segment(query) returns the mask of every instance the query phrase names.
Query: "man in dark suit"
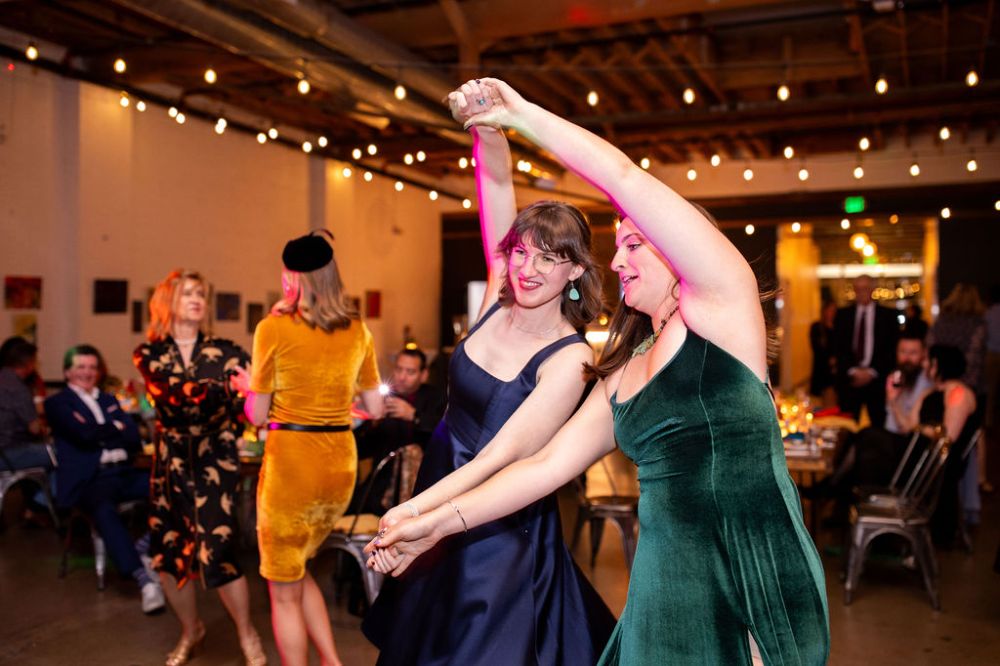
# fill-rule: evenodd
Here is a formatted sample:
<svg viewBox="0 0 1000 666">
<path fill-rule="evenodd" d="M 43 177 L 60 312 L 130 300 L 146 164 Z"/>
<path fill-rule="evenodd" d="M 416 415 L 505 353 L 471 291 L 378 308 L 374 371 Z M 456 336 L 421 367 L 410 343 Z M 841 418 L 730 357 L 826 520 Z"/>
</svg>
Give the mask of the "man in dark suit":
<svg viewBox="0 0 1000 666">
<path fill-rule="evenodd" d="M 69 349 L 64 356 L 64 371 L 68 387 L 45 401 L 45 411 L 56 444 L 57 470 L 57 501 L 64 507 L 77 507 L 91 518 L 119 572 L 131 575 L 140 587 L 143 612 L 153 613 L 164 609 L 164 596 L 159 583 L 143 563 L 129 532 L 117 510 L 117 505 L 125 501 L 148 498 L 149 494 L 149 474 L 133 467 L 131 457 L 141 449 L 138 429 L 130 416 L 122 412 L 115 397 L 96 388 L 102 365 L 98 349 L 88 345 L 79 345 Z"/>
<path fill-rule="evenodd" d="M 896 344 L 899 328 L 896 314 L 887 308 L 878 307 L 872 300 L 874 281 L 869 275 L 862 275 L 854 279 L 855 303 L 838 310 L 834 323 L 834 344 L 837 362 L 838 395 L 840 408 L 860 419 L 861 406 L 866 406 L 872 426 L 882 428 L 885 419 L 886 409 L 884 385 L 887 376 L 894 369 Z"/>
<path fill-rule="evenodd" d="M 356 432 L 359 459 L 371 458 L 374 465 L 393 450 L 411 444 L 416 444 L 423 448 L 443 416 L 447 402 L 446 394 L 440 389 L 425 383 L 428 375 L 426 354 L 418 348 L 404 348 L 397 356 L 388 392 L 385 398 L 386 408 L 386 417 L 376 422 L 367 424 Z M 363 511 L 383 514 L 388 507 L 382 506 L 383 494 L 391 479 L 391 470 L 385 470 L 381 475 L 370 495 Z M 355 493 L 354 510 L 361 499 L 364 490 Z"/>
</svg>

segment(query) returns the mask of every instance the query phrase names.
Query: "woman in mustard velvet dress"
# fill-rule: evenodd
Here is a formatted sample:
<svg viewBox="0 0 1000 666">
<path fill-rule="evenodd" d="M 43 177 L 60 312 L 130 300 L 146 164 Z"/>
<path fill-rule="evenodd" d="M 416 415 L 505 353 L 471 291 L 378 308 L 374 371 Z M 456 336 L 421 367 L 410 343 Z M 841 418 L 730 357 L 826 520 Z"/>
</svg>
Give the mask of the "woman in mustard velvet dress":
<svg viewBox="0 0 1000 666">
<path fill-rule="evenodd" d="M 355 483 L 357 463 L 356 445 L 350 429 L 350 407 L 356 391 L 360 390 L 364 406 L 376 418 L 382 415 L 383 401 L 377 391 L 379 380 L 372 335 L 345 298 L 332 247 L 323 236 L 315 233 L 288 242 L 283 253 L 283 299 L 258 326 L 254 337 L 252 375 L 242 372 L 236 382 L 248 396 L 246 410 L 254 424 L 270 423 L 258 488 L 258 537 L 261 559 L 260 573 L 269 582 L 273 629 L 284 665 L 306 665 L 310 640 L 317 648 L 324 666 L 340 665 L 322 593 L 305 566 L 347 508 Z"/>
</svg>

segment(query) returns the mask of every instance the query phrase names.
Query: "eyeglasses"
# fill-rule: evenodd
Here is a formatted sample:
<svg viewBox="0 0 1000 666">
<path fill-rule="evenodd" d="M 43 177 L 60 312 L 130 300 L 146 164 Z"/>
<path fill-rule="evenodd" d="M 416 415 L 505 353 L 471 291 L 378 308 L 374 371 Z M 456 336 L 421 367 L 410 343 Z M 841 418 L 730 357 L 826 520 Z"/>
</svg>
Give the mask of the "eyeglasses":
<svg viewBox="0 0 1000 666">
<path fill-rule="evenodd" d="M 510 251 L 509 262 L 512 266 L 519 267 L 524 266 L 530 256 L 534 268 L 540 275 L 548 275 L 554 270 L 556 266 L 566 263 L 572 263 L 569 259 L 560 261 L 551 255 L 542 253 L 531 255 L 522 247 L 516 247 Z"/>
</svg>

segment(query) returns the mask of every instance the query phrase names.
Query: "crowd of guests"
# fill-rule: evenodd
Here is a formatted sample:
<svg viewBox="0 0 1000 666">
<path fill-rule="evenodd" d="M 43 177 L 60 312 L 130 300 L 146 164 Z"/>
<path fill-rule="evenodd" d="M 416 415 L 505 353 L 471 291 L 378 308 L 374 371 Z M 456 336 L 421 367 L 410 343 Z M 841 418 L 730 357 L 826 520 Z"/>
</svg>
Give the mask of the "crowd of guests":
<svg viewBox="0 0 1000 666">
<path fill-rule="evenodd" d="M 1000 345 L 1000 288 L 993 288 L 989 309 L 984 305 L 976 286 L 958 283 L 941 305 L 939 314 L 932 326 L 923 320 L 920 306 L 911 303 L 900 321 L 895 310 L 873 303 L 874 279 L 863 275 L 854 280 L 855 302 L 839 309 L 829 302 L 823 306 L 821 319 L 812 326 L 813 370 L 810 392 L 823 397 L 825 406 L 835 405 L 860 421 L 864 406 L 870 426 L 853 435 L 841 456 L 834 474 L 810 494 L 832 493 L 843 510 L 851 498 L 852 487 L 886 486 L 903 458 L 913 433 L 922 432 L 931 438 L 943 433 L 951 442 L 932 532 L 938 545 L 950 546 L 960 520 L 977 523 L 981 492 L 993 492 L 986 475 L 987 437 L 978 438 L 972 451 L 973 439 L 980 427 L 992 428 L 1000 379 L 997 362 Z"/>
</svg>

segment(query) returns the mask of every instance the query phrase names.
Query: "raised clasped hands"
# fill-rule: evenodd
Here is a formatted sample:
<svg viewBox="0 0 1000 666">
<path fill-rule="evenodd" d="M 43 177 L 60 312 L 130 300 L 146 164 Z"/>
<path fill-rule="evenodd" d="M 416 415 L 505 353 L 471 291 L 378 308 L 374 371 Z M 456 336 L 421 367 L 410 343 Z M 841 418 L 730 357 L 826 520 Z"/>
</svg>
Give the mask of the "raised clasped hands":
<svg viewBox="0 0 1000 666">
<path fill-rule="evenodd" d="M 378 534 L 365 548 L 364 552 L 370 556 L 367 563 L 370 568 L 380 573 L 397 577 L 403 573 L 415 559 L 435 545 L 438 539 L 433 536 L 432 523 L 427 516 L 410 517 L 410 512 L 404 507 L 394 507 L 382 517 Z"/>
<path fill-rule="evenodd" d="M 467 129 L 472 126 L 498 128 L 514 126 L 516 118 L 525 103 L 524 99 L 506 83 L 498 79 L 490 78 L 471 79 L 458 89 L 448 94 L 447 100 L 453 117 Z"/>
</svg>

